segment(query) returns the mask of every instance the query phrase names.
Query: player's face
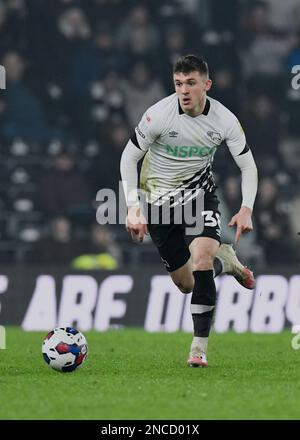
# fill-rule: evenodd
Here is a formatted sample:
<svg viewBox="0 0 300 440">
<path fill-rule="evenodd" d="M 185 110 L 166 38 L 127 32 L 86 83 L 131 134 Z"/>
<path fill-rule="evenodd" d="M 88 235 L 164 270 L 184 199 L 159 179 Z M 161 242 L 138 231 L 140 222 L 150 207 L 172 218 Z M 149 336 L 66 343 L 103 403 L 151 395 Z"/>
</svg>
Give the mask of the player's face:
<svg viewBox="0 0 300 440">
<path fill-rule="evenodd" d="M 197 70 L 192 72 L 186 73 L 179 72 L 174 74 L 174 79 L 175 89 L 179 99 L 180 105 L 183 111 L 191 116 L 195 116 L 199 114 L 203 111 L 203 107 L 205 103 L 206 96 L 206 92 L 211 88 L 212 81 L 205 76 L 206 75 L 201 75 Z"/>
</svg>

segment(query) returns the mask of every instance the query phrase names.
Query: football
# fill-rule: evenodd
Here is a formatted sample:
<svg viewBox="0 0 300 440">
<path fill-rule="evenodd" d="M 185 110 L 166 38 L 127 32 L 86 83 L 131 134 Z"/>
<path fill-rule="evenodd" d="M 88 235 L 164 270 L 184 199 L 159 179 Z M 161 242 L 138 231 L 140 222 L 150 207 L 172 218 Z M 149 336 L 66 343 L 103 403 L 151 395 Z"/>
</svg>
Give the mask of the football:
<svg viewBox="0 0 300 440">
<path fill-rule="evenodd" d="M 62 372 L 71 372 L 82 366 L 86 359 L 88 351 L 87 341 L 83 334 L 74 328 L 70 327 L 64 328 L 56 328 L 48 333 L 44 340 L 43 339 L 42 350 L 43 358 L 48 365 L 55 370 Z"/>
</svg>

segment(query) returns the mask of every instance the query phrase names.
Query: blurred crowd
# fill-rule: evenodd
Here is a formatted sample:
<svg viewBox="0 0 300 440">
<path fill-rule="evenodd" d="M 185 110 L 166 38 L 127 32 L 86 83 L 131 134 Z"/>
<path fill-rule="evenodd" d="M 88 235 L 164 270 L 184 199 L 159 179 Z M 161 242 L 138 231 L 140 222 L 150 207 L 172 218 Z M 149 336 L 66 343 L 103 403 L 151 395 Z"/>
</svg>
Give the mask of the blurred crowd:
<svg viewBox="0 0 300 440">
<path fill-rule="evenodd" d="M 53 0 L 46 2 L 35 0 L 0 0 L 0 63 L 6 68 L 6 89 L 0 92 L 0 262 L 15 262 L 66 263 L 77 269 L 112 269 L 140 261 L 159 262 L 158 254 L 149 240 L 144 246 L 132 246 L 123 226 L 101 226 L 96 223 L 96 192 L 103 187 L 118 191 L 120 154 L 145 109 L 173 91 L 172 65 L 180 55 L 191 53 L 201 55 L 208 61 L 213 87 L 209 95 L 219 100 L 237 115 L 244 128 L 259 169 L 260 183 L 254 214 L 255 232 L 244 237 L 238 251 L 245 262 L 254 266 L 299 263 L 300 259 L 300 149 L 300 90 L 292 87 L 292 67 L 300 64 L 300 0 L 229 0 L 222 2 L 215 0 Z M 240 174 L 226 148 L 220 147 L 215 158 L 215 172 L 223 217 L 223 240 L 229 242 L 234 241 L 234 232 L 226 226 L 232 215 L 236 213 L 241 203 Z"/>
</svg>

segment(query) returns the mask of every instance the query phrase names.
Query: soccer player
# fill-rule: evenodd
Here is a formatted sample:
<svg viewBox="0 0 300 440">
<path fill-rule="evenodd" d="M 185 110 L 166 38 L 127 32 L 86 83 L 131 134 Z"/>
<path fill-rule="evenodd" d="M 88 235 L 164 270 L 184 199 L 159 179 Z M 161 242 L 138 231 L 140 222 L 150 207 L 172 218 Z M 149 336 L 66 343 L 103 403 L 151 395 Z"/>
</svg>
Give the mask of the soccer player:
<svg viewBox="0 0 300 440">
<path fill-rule="evenodd" d="M 187 362 L 190 367 L 207 366 L 207 345 L 216 299 L 216 290 L 214 277 L 223 272 L 231 274 L 246 288 L 253 289 L 255 282 L 253 273 L 239 262 L 232 247 L 227 244 L 220 245 L 220 214 L 218 210 L 219 201 L 215 193 L 216 187 L 211 168 L 214 154 L 220 144 L 225 141 L 234 160 L 241 171 L 242 204 L 240 210 L 232 218 L 228 225 L 236 227 L 235 240 L 237 244 L 242 234 L 253 230 L 251 216 L 257 189 L 257 169 L 242 128 L 234 114 L 218 101 L 206 96 L 213 83 L 209 78 L 208 65 L 204 60 L 194 55 L 188 55 L 179 59 L 174 66 L 173 75 L 176 93 L 161 100 L 148 109 L 143 116 L 132 137 L 128 142 L 123 152 L 121 160 L 121 173 L 128 209 L 126 228 L 133 238 L 143 242 L 144 235 L 149 233 L 160 254 L 162 260 L 173 281 L 184 294 L 192 291 L 191 310 L 194 328 L 194 336 Z M 187 199 L 192 198 L 192 203 L 196 204 L 197 197 L 191 195 L 191 190 L 204 192 L 204 209 L 196 213 L 197 217 L 202 216 L 204 225 L 198 234 L 187 232 L 186 223 L 176 224 L 173 211 L 179 203 L 185 204 Z M 169 225 L 162 222 L 160 214 L 159 221 L 152 221 L 153 215 L 149 208 L 164 206 L 168 200 L 171 212 Z M 147 204 L 147 212 L 141 210 L 139 187 L 145 192 Z M 144 156 L 139 185 L 137 164 Z"/>
</svg>

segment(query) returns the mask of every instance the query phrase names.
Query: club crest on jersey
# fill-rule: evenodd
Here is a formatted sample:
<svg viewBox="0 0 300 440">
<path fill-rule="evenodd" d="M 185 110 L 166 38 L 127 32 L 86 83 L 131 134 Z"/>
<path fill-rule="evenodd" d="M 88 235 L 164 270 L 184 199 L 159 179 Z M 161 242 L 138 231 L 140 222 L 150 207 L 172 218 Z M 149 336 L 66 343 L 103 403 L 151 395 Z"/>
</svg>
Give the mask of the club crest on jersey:
<svg viewBox="0 0 300 440">
<path fill-rule="evenodd" d="M 208 131 L 207 134 L 214 142 L 220 143 L 222 141 L 222 137 L 220 133 L 212 131 Z"/>
<path fill-rule="evenodd" d="M 179 133 L 175 131 L 171 131 L 168 133 L 169 137 L 174 138 L 178 137 L 178 135 Z"/>
</svg>

